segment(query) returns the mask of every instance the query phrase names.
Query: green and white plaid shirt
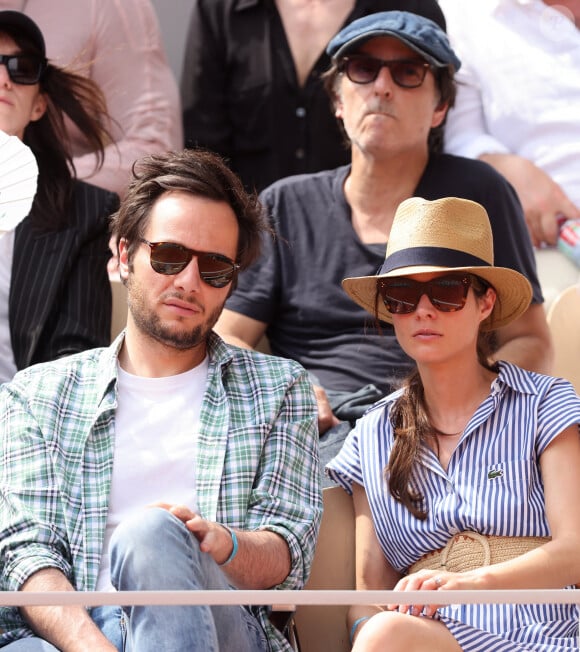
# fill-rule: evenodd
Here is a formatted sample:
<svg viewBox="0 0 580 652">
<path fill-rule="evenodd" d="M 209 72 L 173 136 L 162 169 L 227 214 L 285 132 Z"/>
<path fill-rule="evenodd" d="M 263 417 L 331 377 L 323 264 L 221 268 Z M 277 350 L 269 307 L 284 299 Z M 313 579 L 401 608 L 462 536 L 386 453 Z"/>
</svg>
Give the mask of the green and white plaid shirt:
<svg viewBox="0 0 580 652">
<path fill-rule="evenodd" d="M 0 590 L 17 590 L 28 577 L 42 568 L 55 567 L 63 571 L 77 590 L 90 591 L 95 588 L 106 523 L 113 459 L 117 397 L 117 354 L 122 341 L 122 335 L 107 349 L 96 349 L 26 369 L 0 388 L 0 438 L 2 457 L 0 467 Z M 297 363 L 228 346 L 213 333 L 208 346 L 209 362 L 207 385 L 200 417 L 196 464 L 197 488 L 200 512 L 204 518 L 247 530 L 270 529 L 286 539 L 292 558 L 291 572 L 279 589 L 301 588 L 308 577 L 322 512 L 318 456 L 317 405 L 306 373 Z M 0 646 L 31 634 L 16 608 L 1 608 L 0 613 Z M 264 608 L 257 614 L 269 635 L 272 650 L 290 650 L 288 644 L 270 624 Z"/>
</svg>

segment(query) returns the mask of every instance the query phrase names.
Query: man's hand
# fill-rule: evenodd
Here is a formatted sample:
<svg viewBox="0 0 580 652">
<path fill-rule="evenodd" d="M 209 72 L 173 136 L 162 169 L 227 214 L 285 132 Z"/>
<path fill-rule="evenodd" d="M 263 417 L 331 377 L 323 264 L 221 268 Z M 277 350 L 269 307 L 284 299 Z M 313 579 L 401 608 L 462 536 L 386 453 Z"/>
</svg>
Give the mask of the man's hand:
<svg viewBox="0 0 580 652">
<path fill-rule="evenodd" d="M 198 514 L 185 505 L 172 505 L 165 503 L 157 503 L 153 506 L 159 507 L 168 511 L 184 523 L 187 528 L 198 540 L 202 551 L 210 554 L 216 563 L 221 564 L 227 560 L 233 549 L 233 542 L 230 532 L 220 524 L 204 519 Z"/>
<path fill-rule="evenodd" d="M 341 422 L 333 413 L 325 390 L 321 386 L 315 385 L 313 386 L 318 406 L 318 420 L 319 434 L 322 434 L 332 427 Z"/>
<path fill-rule="evenodd" d="M 528 229 L 534 246 L 539 246 L 544 243 L 551 245 L 556 245 L 558 234 L 558 218 L 563 217 L 570 219 L 580 218 L 580 208 L 574 205 L 561 188 L 550 176 L 529 160 L 513 154 L 481 154 L 480 159 L 491 165 L 509 181 L 515 189 L 522 204 Z"/>
</svg>

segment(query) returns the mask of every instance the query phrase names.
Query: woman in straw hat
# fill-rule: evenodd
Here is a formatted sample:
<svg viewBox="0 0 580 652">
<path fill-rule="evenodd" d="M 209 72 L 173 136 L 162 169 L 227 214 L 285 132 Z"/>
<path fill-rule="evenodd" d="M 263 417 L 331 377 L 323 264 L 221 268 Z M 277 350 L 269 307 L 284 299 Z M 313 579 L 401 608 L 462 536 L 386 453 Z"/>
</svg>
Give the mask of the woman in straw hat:
<svg viewBox="0 0 580 652">
<path fill-rule="evenodd" d="M 416 370 L 401 389 L 380 401 L 361 419 L 327 469 L 330 476 L 353 494 L 357 523 L 357 585 L 358 589 L 439 590 L 562 588 L 580 582 L 580 437 L 580 401 L 569 382 L 522 370 L 506 362 L 491 362 L 489 334 L 523 314 L 532 296 L 528 281 L 515 270 L 494 267 L 492 237 L 487 214 L 480 204 L 452 197 L 431 202 L 413 197 L 402 203 L 396 213 L 383 266 L 377 276 L 344 279 L 345 291 L 378 319 L 393 324 L 399 344 L 416 363 Z M 349 625 L 355 651 L 544 651 L 577 650 L 579 612 L 576 605 L 438 605 L 435 595 L 429 604 L 350 608 Z"/>
</svg>

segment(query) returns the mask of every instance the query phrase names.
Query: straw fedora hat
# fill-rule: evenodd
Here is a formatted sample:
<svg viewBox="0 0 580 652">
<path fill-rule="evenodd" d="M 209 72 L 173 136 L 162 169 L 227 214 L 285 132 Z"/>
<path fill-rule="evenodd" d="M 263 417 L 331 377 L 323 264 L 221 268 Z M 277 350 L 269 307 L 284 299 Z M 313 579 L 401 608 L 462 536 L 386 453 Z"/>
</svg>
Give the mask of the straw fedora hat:
<svg viewBox="0 0 580 652">
<path fill-rule="evenodd" d="M 496 290 L 497 298 L 492 314 L 482 323 L 482 330 L 492 330 L 506 325 L 525 312 L 532 298 L 532 289 L 528 280 L 520 273 L 512 269 L 493 266 L 493 238 L 487 211 L 479 204 L 469 200 L 451 197 L 430 201 L 417 197 L 413 197 L 402 202 L 396 211 L 387 246 L 385 261 L 376 276 L 345 278 L 342 283 L 344 289 L 353 300 L 373 315 L 386 322 L 392 323 L 392 316 L 377 293 L 377 280 L 381 278 L 405 276 L 422 273 L 454 271 L 463 271 L 471 273 L 487 281 Z"/>
</svg>

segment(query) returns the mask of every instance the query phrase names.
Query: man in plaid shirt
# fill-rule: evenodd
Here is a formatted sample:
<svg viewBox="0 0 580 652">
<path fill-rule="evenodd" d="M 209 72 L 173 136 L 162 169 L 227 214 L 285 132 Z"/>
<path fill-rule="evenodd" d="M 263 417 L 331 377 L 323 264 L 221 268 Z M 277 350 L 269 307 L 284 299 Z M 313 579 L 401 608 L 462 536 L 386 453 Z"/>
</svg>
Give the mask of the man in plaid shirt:
<svg viewBox="0 0 580 652">
<path fill-rule="evenodd" d="M 212 330 L 238 273 L 257 257 L 264 225 L 260 207 L 218 157 L 204 152 L 187 151 L 144 158 L 138 163 L 130 190 L 112 224 L 119 245 L 120 275 L 128 290 L 129 313 L 126 331 L 107 349 L 97 349 L 24 370 L 0 389 L 0 589 L 25 591 L 170 590 L 301 588 L 308 577 L 322 510 L 318 466 L 316 402 L 306 374 L 299 364 L 226 345 Z M 21 650 L 249 651 L 290 649 L 283 636 L 270 624 L 267 609 L 232 606 L 99 607 L 87 612 L 82 606 L 0 608 L 0 646 Z"/>
</svg>

